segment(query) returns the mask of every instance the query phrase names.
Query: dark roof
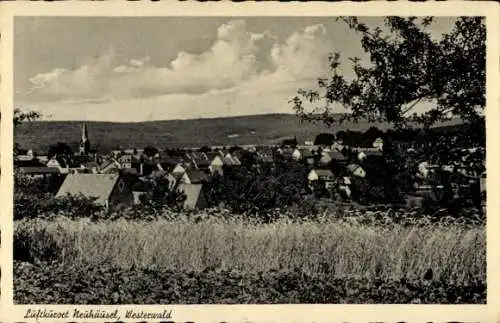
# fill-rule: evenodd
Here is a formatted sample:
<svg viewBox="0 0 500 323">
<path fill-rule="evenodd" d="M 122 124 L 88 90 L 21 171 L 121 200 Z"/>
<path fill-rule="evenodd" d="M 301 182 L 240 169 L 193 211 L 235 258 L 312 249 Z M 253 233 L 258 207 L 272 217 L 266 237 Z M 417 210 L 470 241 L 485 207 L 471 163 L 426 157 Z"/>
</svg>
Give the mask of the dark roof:
<svg viewBox="0 0 500 323">
<path fill-rule="evenodd" d="M 204 158 L 193 158 L 193 160 L 198 167 L 208 167 L 210 165 L 210 161 L 208 159 Z"/>
<path fill-rule="evenodd" d="M 208 176 L 207 175 L 204 171 L 198 170 L 186 170 L 186 174 L 190 180 L 192 184 L 197 183 L 199 183 L 207 179 Z"/>
<path fill-rule="evenodd" d="M 158 162 L 162 165 L 175 165 L 179 162 L 173 157 L 171 157 L 166 155 L 162 155 L 159 159 Z"/>
<path fill-rule="evenodd" d="M 314 156 L 314 153 L 309 149 L 299 149 L 300 152 L 302 156 L 302 158 L 309 158 Z"/>
<path fill-rule="evenodd" d="M 135 180 L 131 185 L 131 190 L 134 191 L 142 192 L 146 192 L 148 187 L 147 188 L 147 184 L 144 181 L 140 180 Z"/>
<path fill-rule="evenodd" d="M 14 161 L 14 165 L 21 167 L 42 167 L 46 166 L 37 159 L 33 159 L 31 160 L 16 160 Z"/>
<path fill-rule="evenodd" d="M 83 164 L 93 160 L 91 156 L 83 155 L 74 155 L 72 158 L 72 162 L 74 163 Z"/>
<path fill-rule="evenodd" d="M 218 152 L 208 152 L 204 154 L 207 156 L 207 157 L 209 161 L 213 161 L 216 157 L 222 158 L 223 156 Z"/>
</svg>

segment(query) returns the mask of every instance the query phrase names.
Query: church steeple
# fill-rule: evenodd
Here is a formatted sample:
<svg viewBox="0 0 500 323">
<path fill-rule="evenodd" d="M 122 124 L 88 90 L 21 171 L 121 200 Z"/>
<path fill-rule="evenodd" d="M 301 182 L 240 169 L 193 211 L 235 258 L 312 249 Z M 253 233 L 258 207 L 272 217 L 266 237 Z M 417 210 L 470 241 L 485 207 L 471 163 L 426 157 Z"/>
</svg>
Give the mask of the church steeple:
<svg viewBox="0 0 500 323">
<path fill-rule="evenodd" d="M 90 151 L 90 141 L 89 143 L 87 128 L 86 123 L 83 123 L 82 128 L 82 132 L 80 144 L 80 154 L 83 155 L 87 155 Z"/>
</svg>

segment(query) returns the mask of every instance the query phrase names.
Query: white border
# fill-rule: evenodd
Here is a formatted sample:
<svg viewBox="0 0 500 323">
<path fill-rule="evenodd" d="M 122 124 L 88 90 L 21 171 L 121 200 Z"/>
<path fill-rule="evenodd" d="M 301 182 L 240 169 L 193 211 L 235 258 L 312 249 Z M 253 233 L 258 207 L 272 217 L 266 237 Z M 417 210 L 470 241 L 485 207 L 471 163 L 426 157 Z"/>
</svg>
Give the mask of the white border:
<svg viewBox="0 0 500 323">
<path fill-rule="evenodd" d="M 495 2 L 475 1 L 414 3 L 410 2 L 332 3 L 280 3 L 274 2 L 246 3 L 156 2 L 91 2 L 0 2 L 0 9 L 0 55 L 1 81 L 0 90 L 2 119 L 1 124 L 1 215 L 1 289 L 0 322 L 16 321 L 35 322 L 23 317 L 26 309 L 35 306 L 13 305 L 12 296 L 12 235 L 13 231 L 12 210 L 12 166 L 13 127 L 11 122 L 13 107 L 13 16 L 20 16 L 311 16 L 385 16 L 389 15 L 442 16 L 487 16 L 487 150 L 486 163 L 488 171 L 487 188 L 487 211 L 488 217 L 487 232 L 488 286 L 487 305 L 448 306 L 434 305 L 207 305 L 125 306 L 72 306 L 56 305 L 43 307 L 49 309 L 86 309 L 107 308 L 157 310 L 172 309 L 173 315 L 170 320 L 176 322 L 326 322 L 341 321 L 346 322 L 385 321 L 427 322 L 432 321 L 463 321 L 500 322 L 500 311 L 492 304 L 500 304 L 498 277 L 499 259 L 498 237 L 500 225 L 498 217 L 500 191 L 497 185 L 499 158 L 499 95 L 498 91 L 499 77 L 499 7 Z"/>
</svg>

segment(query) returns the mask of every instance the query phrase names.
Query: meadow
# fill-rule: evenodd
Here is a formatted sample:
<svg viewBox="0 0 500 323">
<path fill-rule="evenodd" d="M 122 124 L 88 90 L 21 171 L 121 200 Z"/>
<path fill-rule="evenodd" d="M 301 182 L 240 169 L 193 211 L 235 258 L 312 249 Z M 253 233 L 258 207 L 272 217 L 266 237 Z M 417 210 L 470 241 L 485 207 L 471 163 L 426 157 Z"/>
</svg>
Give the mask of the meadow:
<svg viewBox="0 0 500 323">
<path fill-rule="evenodd" d="M 332 133 L 332 128 L 322 124 L 300 122 L 295 114 L 267 114 L 232 117 L 179 120 L 172 120 L 126 123 L 98 122 L 88 122 L 89 137 L 93 147 L 100 152 L 105 152 L 115 149 L 119 146 L 125 149 L 130 148 L 143 148 L 151 144 L 159 149 L 181 147 L 195 147 L 219 145 L 224 146 L 247 144 L 281 144 L 282 140 L 295 137 L 301 143 L 307 140 L 313 140 L 319 132 Z M 82 123 L 75 121 L 33 121 L 16 127 L 14 136 L 17 144 L 26 149 L 31 149 L 42 154 L 46 153 L 50 145 L 60 142 L 66 143 L 74 149 L 78 149 Z M 388 123 L 361 121 L 357 123 L 347 122 L 335 126 L 334 131 L 345 130 L 364 131 L 373 126 L 383 130 L 390 128 Z M 435 126 L 450 126 L 460 123 L 457 119 L 439 123 Z"/>
<path fill-rule="evenodd" d="M 486 295 L 486 234 L 484 225 L 466 226 L 457 224 L 439 225 L 363 224 L 352 220 L 295 221 L 280 219 L 272 223 L 261 223 L 240 219 L 208 217 L 204 219 L 188 217 L 171 220 L 142 221 L 121 219 L 110 221 L 93 222 L 87 219 L 25 220 L 15 222 L 15 290 L 16 300 L 21 303 L 39 302 L 122 303 L 301 303 L 484 303 Z M 57 287 L 48 292 L 43 288 L 48 285 Z M 173 293 L 165 284 L 178 287 Z M 100 289 L 90 292 L 82 286 Z M 94 281 L 99 281 L 101 285 L 93 286 Z"/>
</svg>

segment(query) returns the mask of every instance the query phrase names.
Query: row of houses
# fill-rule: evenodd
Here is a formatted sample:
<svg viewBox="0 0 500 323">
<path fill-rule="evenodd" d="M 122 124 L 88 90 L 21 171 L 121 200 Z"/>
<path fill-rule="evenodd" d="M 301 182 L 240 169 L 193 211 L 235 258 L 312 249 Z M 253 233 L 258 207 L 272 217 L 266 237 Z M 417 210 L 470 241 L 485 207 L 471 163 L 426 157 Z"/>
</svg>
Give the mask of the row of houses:
<svg viewBox="0 0 500 323">
<path fill-rule="evenodd" d="M 377 174 L 367 174 L 363 165 L 384 158 L 383 149 L 384 143 L 381 138 L 377 138 L 370 147 L 346 147 L 340 142 L 335 142 L 330 146 L 299 145 L 294 147 L 266 145 L 262 146 L 248 145 L 230 148 L 222 147 L 213 147 L 207 151 L 195 151 L 191 149 L 180 149 L 173 151 L 163 151 L 140 149 L 115 150 L 105 155 L 91 154 L 86 128 L 82 132 L 82 142 L 78 154 L 56 154 L 50 158 L 38 155 L 29 150 L 25 155 L 16 156 L 15 164 L 21 173 L 35 177 L 65 176 L 64 181 L 56 196 L 79 193 L 90 196 L 99 196 L 98 201 L 107 206 L 122 204 L 137 204 L 141 202 L 141 196 L 147 194 L 146 183 L 163 179 L 170 190 L 174 189 L 183 191 L 186 195 L 185 208 L 202 208 L 206 203 L 203 185 L 215 175 L 224 176 L 224 167 L 240 167 L 249 156 L 258 161 L 266 163 L 275 163 L 278 159 L 293 160 L 303 163 L 309 170 L 307 178 L 311 190 L 339 190 L 350 196 L 352 177 L 362 178 Z M 405 151 L 410 155 L 416 153 L 421 160 L 417 172 L 422 179 L 421 187 L 429 186 L 426 178 L 437 168 L 442 168 L 451 172 L 455 169 L 443 164 L 430 163 L 413 148 L 409 146 Z M 464 158 L 455 158 L 458 167 L 469 161 L 471 153 Z M 343 171 L 334 173 L 331 168 L 332 162 L 340 167 Z M 485 173 L 481 174 L 481 191 L 485 191 Z"/>
</svg>

